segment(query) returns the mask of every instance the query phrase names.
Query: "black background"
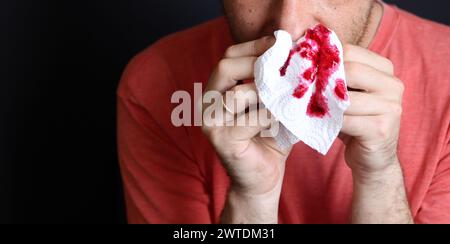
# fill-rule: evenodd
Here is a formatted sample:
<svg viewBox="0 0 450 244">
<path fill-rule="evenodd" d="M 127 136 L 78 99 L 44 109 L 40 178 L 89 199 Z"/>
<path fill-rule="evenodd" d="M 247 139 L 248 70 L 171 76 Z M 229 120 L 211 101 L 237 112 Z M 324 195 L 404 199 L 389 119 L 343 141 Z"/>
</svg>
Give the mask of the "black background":
<svg viewBox="0 0 450 244">
<path fill-rule="evenodd" d="M 115 93 L 121 73 L 130 58 L 156 40 L 165 35 L 215 17 L 221 13 L 219 0 L 152 0 L 116 1 L 96 0 L 63 1 L 1 0 L 0 5 L 0 61 L 1 78 L 0 102 L 0 223 L 125 223 L 124 207 L 117 158 L 115 135 Z M 450 0 L 423 0 L 396 0 L 396 4 L 420 15 L 450 25 Z"/>
</svg>

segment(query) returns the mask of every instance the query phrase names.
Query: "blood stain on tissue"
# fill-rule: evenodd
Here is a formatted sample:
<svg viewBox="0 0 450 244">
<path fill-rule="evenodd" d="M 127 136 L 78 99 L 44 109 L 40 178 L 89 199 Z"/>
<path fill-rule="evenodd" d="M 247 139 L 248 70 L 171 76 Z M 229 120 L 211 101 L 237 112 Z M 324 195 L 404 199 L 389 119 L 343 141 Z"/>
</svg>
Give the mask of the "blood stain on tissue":
<svg viewBox="0 0 450 244">
<path fill-rule="evenodd" d="M 300 99 L 305 95 L 309 88 L 307 84 L 301 83 L 294 91 L 294 92 L 293 96 L 299 99 Z"/>
<path fill-rule="evenodd" d="M 300 81 L 299 85 L 294 91 L 293 97 L 300 99 L 305 95 L 308 90 L 310 85 L 315 82 L 315 87 L 307 108 L 307 116 L 322 118 L 329 113 L 328 101 L 324 94 L 330 78 L 333 73 L 336 72 L 340 62 L 340 53 L 338 48 L 334 45 L 332 45 L 330 39 L 331 31 L 322 25 L 317 25 L 317 26 L 307 31 L 305 40 L 292 49 L 284 65 L 280 69 L 280 75 L 285 76 L 293 56 L 298 53 L 301 57 L 311 61 L 311 67 L 306 70 L 303 74 L 300 74 Z M 335 95 L 340 99 L 346 100 L 345 84 L 342 80 L 338 80 L 335 91 Z"/>
<path fill-rule="evenodd" d="M 348 96 L 346 92 L 346 86 L 344 80 L 340 79 L 339 79 L 337 80 L 336 81 L 336 85 L 334 91 L 335 95 L 340 99 L 345 101 L 348 100 Z"/>
<path fill-rule="evenodd" d="M 295 50 L 291 50 L 287 59 L 285 63 L 280 69 L 280 75 L 285 77 L 286 73 L 288 66 L 289 68 L 290 62 L 292 58 L 296 52 Z"/>
</svg>

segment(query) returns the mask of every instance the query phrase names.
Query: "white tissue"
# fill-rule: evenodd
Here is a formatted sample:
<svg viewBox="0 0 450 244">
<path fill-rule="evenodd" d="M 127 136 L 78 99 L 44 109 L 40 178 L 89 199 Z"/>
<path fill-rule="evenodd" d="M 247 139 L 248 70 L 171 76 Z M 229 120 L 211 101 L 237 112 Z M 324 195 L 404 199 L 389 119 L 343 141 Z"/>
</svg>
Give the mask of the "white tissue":
<svg viewBox="0 0 450 244">
<path fill-rule="evenodd" d="M 343 114 L 350 104 L 346 83 L 343 61 L 343 51 L 342 46 L 336 34 L 322 25 L 318 25 L 308 31 L 306 36 L 301 38 L 297 43 L 293 43 L 291 36 L 287 31 L 275 31 L 276 43 L 255 62 L 255 81 L 261 101 L 281 124 L 278 134 L 274 136 L 277 142 L 282 148 L 286 148 L 301 141 L 320 153 L 324 155 L 328 152 L 343 126 Z M 326 77 L 326 65 L 320 66 L 320 60 L 325 59 L 330 50 L 334 50 L 339 59 L 332 59 L 339 62 L 327 62 L 334 65 L 330 68 L 328 83 L 324 88 L 323 96 L 313 94 L 316 90 L 320 90 L 320 77 Z M 321 97 L 326 102 L 326 106 L 315 106 L 309 107 L 311 98 L 319 101 Z M 291 54 L 291 49 L 293 54 L 289 64 L 283 77 L 282 69 Z M 317 43 L 317 35 L 329 43 Z M 311 113 L 311 111 L 325 111 L 325 113 Z M 320 31 L 330 32 L 325 36 Z M 329 110 L 314 109 L 319 107 Z M 314 77 L 309 80 L 303 77 Z M 308 58 L 313 54 L 314 59 Z M 292 94 L 297 93 L 297 98 Z"/>
</svg>

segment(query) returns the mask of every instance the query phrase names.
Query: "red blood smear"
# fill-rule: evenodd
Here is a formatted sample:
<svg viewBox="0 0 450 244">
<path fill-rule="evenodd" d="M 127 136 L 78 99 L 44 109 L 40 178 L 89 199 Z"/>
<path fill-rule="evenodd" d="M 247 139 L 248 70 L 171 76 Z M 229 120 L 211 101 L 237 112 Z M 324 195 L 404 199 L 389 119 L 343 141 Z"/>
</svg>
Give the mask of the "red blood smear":
<svg viewBox="0 0 450 244">
<path fill-rule="evenodd" d="M 299 53 L 301 57 L 310 60 L 312 64 L 310 68 L 305 71 L 301 76 L 305 80 L 312 84 L 315 80 L 315 89 L 313 93 L 307 109 L 307 114 L 311 117 L 323 118 L 329 111 L 328 103 L 324 93 L 332 74 L 336 71 L 339 66 L 340 59 L 339 55 L 339 51 L 336 46 L 331 44 L 330 35 L 332 32 L 322 25 L 317 25 L 316 27 L 307 31 L 306 40 L 300 44 L 291 51 L 287 60 L 280 70 L 280 75 L 285 76 L 287 68 L 289 67 L 292 57 L 297 53 Z M 302 79 L 299 86 L 295 90 L 293 96 L 297 98 L 302 98 L 308 89 Z"/>
<path fill-rule="evenodd" d="M 312 96 L 307 109 L 307 114 L 311 117 L 317 117 L 322 118 L 327 114 L 329 110 L 327 101 L 326 97 L 322 95 L 317 95 L 320 93 L 317 93 L 317 88 L 316 90 Z"/>
<path fill-rule="evenodd" d="M 289 68 L 290 62 L 294 54 L 296 53 L 295 50 L 291 50 L 289 55 L 285 63 L 280 69 L 280 75 L 285 77 L 286 73 L 288 66 Z"/>
<path fill-rule="evenodd" d="M 311 82 L 314 81 L 316 72 L 315 68 L 311 68 L 307 69 L 302 75 L 304 79 Z"/>
<path fill-rule="evenodd" d="M 305 95 L 309 88 L 309 86 L 303 83 L 299 85 L 294 91 L 294 92 L 293 96 L 299 99 L 300 99 Z"/>
<path fill-rule="evenodd" d="M 317 51 L 313 50 L 313 46 L 310 44 L 306 42 L 303 42 L 299 44 L 300 49 L 300 53 L 301 57 L 306 58 L 310 60 L 312 60 L 314 57 L 316 52 Z"/>
<path fill-rule="evenodd" d="M 348 98 L 346 86 L 344 80 L 340 79 L 339 79 L 337 80 L 336 81 L 336 86 L 334 90 L 335 95 L 340 99 L 346 101 Z"/>
</svg>

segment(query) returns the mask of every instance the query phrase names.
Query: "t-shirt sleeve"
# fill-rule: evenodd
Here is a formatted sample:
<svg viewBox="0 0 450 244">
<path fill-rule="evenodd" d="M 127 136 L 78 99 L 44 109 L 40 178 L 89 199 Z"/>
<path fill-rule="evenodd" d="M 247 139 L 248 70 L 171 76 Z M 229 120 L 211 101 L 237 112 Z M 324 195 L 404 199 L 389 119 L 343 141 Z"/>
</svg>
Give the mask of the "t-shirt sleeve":
<svg viewBox="0 0 450 244">
<path fill-rule="evenodd" d="M 448 140 L 447 144 L 443 151 L 442 155 L 432 182 L 430 186 L 427 194 L 422 204 L 415 221 L 416 223 L 425 224 L 450 224 L 450 140 Z"/>
<path fill-rule="evenodd" d="M 173 126 L 170 119 L 171 113 L 175 105 L 171 104 L 171 96 L 177 89 L 176 84 L 172 79 L 168 67 L 163 59 L 152 53 L 147 53 L 145 59 L 139 56 L 132 61 L 124 73 L 118 92 L 118 150 L 125 195 L 128 220 L 131 223 L 211 223 L 211 216 L 209 210 L 209 197 L 206 190 L 204 178 L 193 155 L 192 146 L 186 128 Z"/>
</svg>

